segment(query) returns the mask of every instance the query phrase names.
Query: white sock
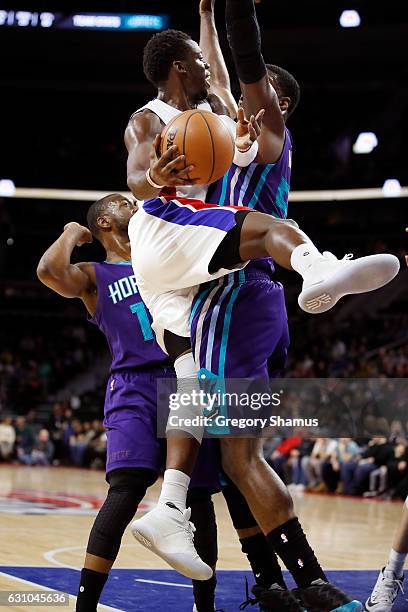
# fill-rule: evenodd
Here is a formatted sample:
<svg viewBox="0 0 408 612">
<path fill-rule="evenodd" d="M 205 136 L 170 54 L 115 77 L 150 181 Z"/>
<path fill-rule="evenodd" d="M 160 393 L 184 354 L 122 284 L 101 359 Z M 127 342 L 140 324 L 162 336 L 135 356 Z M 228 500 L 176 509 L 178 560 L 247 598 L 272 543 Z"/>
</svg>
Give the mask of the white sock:
<svg viewBox="0 0 408 612">
<path fill-rule="evenodd" d="M 175 361 L 174 366 L 177 378 L 188 378 L 197 377 L 197 369 L 194 360 L 192 352 L 190 352 L 178 357 Z"/>
<path fill-rule="evenodd" d="M 164 474 L 164 479 L 158 504 L 161 505 L 171 502 L 176 505 L 179 510 L 184 511 L 186 508 L 186 500 L 190 479 L 185 473 L 174 469 L 167 469 Z"/>
<path fill-rule="evenodd" d="M 293 251 L 291 255 L 291 265 L 293 269 L 303 276 L 305 271 L 318 259 L 322 257 L 322 255 L 314 245 L 310 241 L 297 246 Z"/>
<path fill-rule="evenodd" d="M 407 557 L 407 554 L 397 552 L 392 548 L 387 565 L 385 569 L 393 571 L 395 575 L 399 578 L 403 575 L 403 571 L 405 562 Z"/>
</svg>

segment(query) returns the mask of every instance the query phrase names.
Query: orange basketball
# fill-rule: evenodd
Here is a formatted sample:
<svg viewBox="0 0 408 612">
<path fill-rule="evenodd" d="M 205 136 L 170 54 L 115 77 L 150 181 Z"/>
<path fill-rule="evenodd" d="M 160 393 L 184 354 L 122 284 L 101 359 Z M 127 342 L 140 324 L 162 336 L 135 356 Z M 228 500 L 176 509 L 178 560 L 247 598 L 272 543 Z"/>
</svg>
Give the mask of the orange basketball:
<svg viewBox="0 0 408 612">
<path fill-rule="evenodd" d="M 224 175 L 233 162 L 235 145 L 232 134 L 220 118 L 215 114 L 209 111 L 195 109 L 185 111 L 170 121 L 165 127 L 161 135 L 161 154 L 165 153 L 172 145 L 177 145 L 179 154 L 186 156 L 186 165 L 195 165 L 189 177 L 191 179 L 197 179 L 199 184 L 208 184 L 214 182 Z"/>
</svg>

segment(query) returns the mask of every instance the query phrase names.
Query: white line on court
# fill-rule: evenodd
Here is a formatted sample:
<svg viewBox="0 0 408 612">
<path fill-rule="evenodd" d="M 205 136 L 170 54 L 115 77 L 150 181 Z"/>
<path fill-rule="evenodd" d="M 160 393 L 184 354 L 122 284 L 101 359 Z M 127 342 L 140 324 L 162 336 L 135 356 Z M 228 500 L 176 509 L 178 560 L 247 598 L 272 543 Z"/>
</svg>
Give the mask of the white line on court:
<svg viewBox="0 0 408 612">
<path fill-rule="evenodd" d="M 81 571 L 81 567 L 69 565 L 56 559 L 55 556 L 61 553 L 70 552 L 77 550 L 81 550 L 85 551 L 86 547 L 84 544 L 80 546 L 73 546 L 58 548 L 47 551 L 43 553 L 43 558 L 48 562 L 57 566 L 75 570 Z M 134 543 L 136 544 L 122 544 L 120 548 L 140 548 L 140 544 Z M 152 569 L 150 568 L 139 568 L 134 566 L 130 567 L 121 566 L 115 569 L 124 569 L 128 570 L 143 569 Z"/>
<path fill-rule="evenodd" d="M 79 550 L 85 549 L 85 546 L 81 545 L 82 546 L 72 546 L 54 549 L 43 553 L 43 556 L 45 560 L 52 564 L 62 567 L 79 571 L 82 569 L 80 567 L 74 566 L 61 562 L 54 558 L 56 554 L 70 551 Z"/>
<path fill-rule="evenodd" d="M 192 585 L 188 585 L 183 583 L 177 583 L 161 581 L 154 580 L 148 579 L 144 579 L 136 578 L 135 581 L 145 583 L 162 585 L 169 586 L 179 587 L 188 588 L 192 589 L 194 587 Z"/>
<path fill-rule="evenodd" d="M 71 546 L 69 547 L 59 548 L 48 551 L 43 554 L 44 559 L 53 564 L 59 566 L 80 571 L 81 568 L 64 563 L 55 559 L 55 555 L 66 552 L 70 552 L 76 550 L 85 550 L 86 546 Z M 379 567 L 369 568 L 351 568 L 349 569 L 333 567 L 325 568 L 326 571 L 351 571 L 356 572 L 377 571 Z M 251 573 L 250 568 L 244 568 L 217 568 L 217 572 L 232 571 L 237 572 L 242 571 Z M 145 570 L 153 568 L 143 568 L 132 566 L 131 567 L 125 566 L 121 566 L 115 569 L 134 570 L 141 569 Z M 123 544 L 120 548 L 129 548 L 138 547 L 138 544 Z M 163 568 L 154 568 L 155 571 L 165 570 Z"/>
<path fill-rule="evenodd" d="M 4 572 L 0 572 L 0 576 L 2 576 L 8 579 L 12 579 L 27 585 L 37 587 L 42 590 L 54 592 L 56 590 L 45 586 L 41 584 L 30 581 Z M 115 608 L 102 604 L 98 604 L 102 609 L 113 612 L 127 612 L 121 609 Z M 69 596 L 75 599 L 77 598 L 71 594 Z"/>
</svg>

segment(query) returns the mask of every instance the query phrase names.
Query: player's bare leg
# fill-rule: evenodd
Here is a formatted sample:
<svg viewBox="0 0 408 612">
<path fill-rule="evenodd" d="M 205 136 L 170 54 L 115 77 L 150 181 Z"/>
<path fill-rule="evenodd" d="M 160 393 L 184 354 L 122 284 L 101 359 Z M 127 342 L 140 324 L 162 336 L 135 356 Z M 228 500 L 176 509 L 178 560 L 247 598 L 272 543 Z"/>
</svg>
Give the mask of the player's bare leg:
<svg viewBox="0 0 408 612">
<path fill-rule="evenodd" d="M 198 455 L 200 444 L 194 437 L 190 436 L 184 432 L 173 431 L 168 433 L 167 437 L 168 443 L 167 450 L 167 454 L 166 469 L 177 469 L 190 476 Z M 171 443 L 168 442 L 171 439 Z"/>
<path fill-rule="evenodd" d="M 395 535 L 393 544 L 387 564 L 380 572 L 372 593 L 365 605 L 366 612 L 391 612 L 394 603 L 399 593 L 402 589 L 404 578 L 404 574 L 403 570 L 408 554 L 408 497 L 404 506 L 402 520 Z"/>
<path fill-rule="evenodd" d="M 264 459 L 262 449 L 258 439 L 249 438 L 227 439 L 221 439 L 223 469 L 239 489 L 246 499 L 259 526 L 265 534 L 295 517 L 292 499 L 285 485 Z"/>
</svg>

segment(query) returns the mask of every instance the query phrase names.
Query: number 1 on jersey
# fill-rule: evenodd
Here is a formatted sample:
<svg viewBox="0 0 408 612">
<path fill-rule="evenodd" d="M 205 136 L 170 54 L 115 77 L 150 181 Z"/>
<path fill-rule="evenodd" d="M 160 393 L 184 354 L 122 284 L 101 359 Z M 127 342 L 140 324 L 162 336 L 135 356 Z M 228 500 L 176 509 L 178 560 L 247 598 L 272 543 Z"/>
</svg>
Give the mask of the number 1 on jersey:
<svg viewBox="0 0 408 612">
<path fill-rule="evenodd" d="M 151 327 L 146 308 L 143 302 L 140 302 L 130 305 L 131 312 L 137 316 L 143 336 L 145 341 L 152 340 L 154 339 L 154 335 Z"/>
</svg>

